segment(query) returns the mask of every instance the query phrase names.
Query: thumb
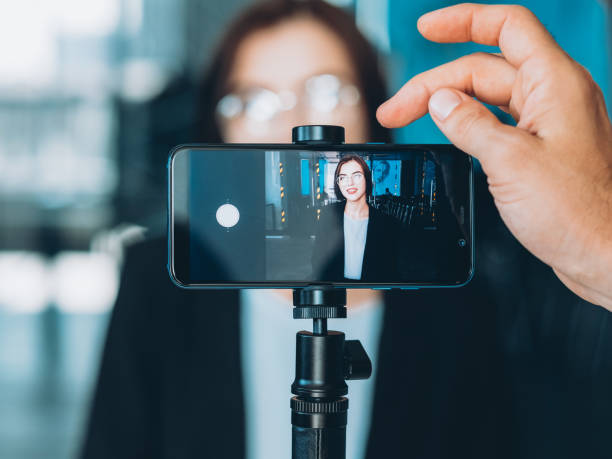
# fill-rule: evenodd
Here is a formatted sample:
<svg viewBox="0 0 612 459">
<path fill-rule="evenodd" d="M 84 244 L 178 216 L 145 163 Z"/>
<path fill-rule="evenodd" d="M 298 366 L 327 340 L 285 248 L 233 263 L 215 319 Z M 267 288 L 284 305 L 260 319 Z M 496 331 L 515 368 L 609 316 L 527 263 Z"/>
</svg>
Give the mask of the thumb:
<svg viewBox="0 0 612 459">
<path fill-rule="evenodd" d="M 520 135 L 515 128 L 502 123 L 482 104 L 459 90 L 444 88 L 436 91 L 429 99 L 429 112 L 436 124 L 449 140 L 460 149 L 478 159 L 486 169 L 485 164 L 495 160 L 500 153 L 506 150 L 505 146 L 509 143 L 510 136 Z"/>
</svg>

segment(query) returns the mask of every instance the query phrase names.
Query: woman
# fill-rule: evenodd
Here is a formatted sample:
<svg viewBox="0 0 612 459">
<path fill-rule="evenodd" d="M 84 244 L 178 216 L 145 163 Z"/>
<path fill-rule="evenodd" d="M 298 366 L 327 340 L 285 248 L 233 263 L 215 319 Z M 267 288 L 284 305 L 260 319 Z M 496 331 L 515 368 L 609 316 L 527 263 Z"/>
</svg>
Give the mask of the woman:
<svg viewBox="0 0 612 459">
<path fill-rule="evenodd" d="M 119 295 L 113 311 L 83 453 L 85 458 L 175 458 L 192 457 L 270 459 L 290 457 L 289 386 L 293 377 L 295 332 L 306 325 L 292 319 L 290 291 L 280 295 L 269 291 L 184 291 L 173 286 L 166 271 L 167 243 L 161 238 L 133 246 L 127 252 Z M 345 125 L 348 142 L 390 141 L 389 133 L 375 121 L 375 110 L 386 96 L 375 53 L 348 14 L 321 1 L 275 1 L 254 4 L 230 26 L 216 53 L 202 87 L 200 121 L 203 131 L 201 141 L 289 142 L 292 125 L 329 123 Z M 429 358 L 430 332 L 411 331 L 409 347 L 399 346 L 396 339 L 406 331 L 394 327 L 415 322 L 410 318 L 436 299 L 414 294 L 410 309 L 391 299 L 386 304 L 384 326 L 382 296 L 366 291 L 349 292 L 350 318 L 343 321 L 340 329 L 361 340 L 373 361 L 376 374 L 369 381 L 358 381 L 350 388 L 351 408 L 348 413 L 347 458 L 380 457 L 385 454 L 417 452 L 430 437 L 422 435 L 421 419 L 432 418 L 423 391 L 433 386 Z M 470 389 L 453 412 L 464 421 L 464 412 L 480 413 L 471 391 L 481 388 L 472 378 L 467 385 L 447 374 L 448 390 Z M 416 386 L 406 392 L 392 410 L 383 396 L 394 393 L 399 380 Z M 470 304 L 459 295 L 452 303 L 460 309 Z M 407 355 L 407 348 L 419 349 L 419 354 Z M 449 444 L 465 451 L 455 440 Z M 454 350 L 455 362 L 462 352 Z M 398 427 L 407 433 L 397 436 Z M 384 340 L 378 339 L 385 326 Z"/>
<path fill-rule="evenodd" d="M 371 172 L 363 157 L 352 154 L 341 158 L 336 168 L 334 176 L 334 192 L 341 202 L 324 208 L 319 219 L 313 261 L 313 277 L 320 280 L 380 282 L 398 281 L 398 277 L 396 256 L 397 250 L 398 225 L 395 220 L 383 214 L 369 205 L 368 201 L 372 194 L 372 183 Z"/>
<path fill-rule="evenodd" d="M 308 124 L 337 124 L 345 127 L 347 143 L 391 141 L 390 131 L 379 124 L 375 115 L 378 105 L 386 99 L 387 93 L 375 50 L 357 29 L 351 16 L 323 1 L 265 1 L 245 11 L 228 29 L 220 43 L 201 86 L 199 124 L 202 128 L 201 142 L 291 142 L 291 130 L 294 126 Z"/>
</svg>

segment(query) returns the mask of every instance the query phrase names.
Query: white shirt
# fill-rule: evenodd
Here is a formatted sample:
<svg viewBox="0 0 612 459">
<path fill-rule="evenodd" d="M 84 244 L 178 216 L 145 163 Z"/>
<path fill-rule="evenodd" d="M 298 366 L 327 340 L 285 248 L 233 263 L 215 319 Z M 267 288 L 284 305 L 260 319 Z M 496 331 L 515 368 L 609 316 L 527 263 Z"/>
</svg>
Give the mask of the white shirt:
<svg viewBox="0 0 612 459">
<path fill-rule="evenodd" d="M 312 321 L 292 319 L 292 304 L 284 302 L 279 296 L 264 290 L 242 290 L 241 295 L 241 348 L 246 424 L 246 459 L 287 459 L 291 457 L 291 414 L 289 403 L 291 396 L 290 386 L 295 377 L 295 335 L 300 330 L 312 330 Z M 347 436 L 347 458 L 364 459 L 369 436 L 378 350 L 384 310 L 380 301 L 354 308 L 348 307 L 348 319 L 330 319 L 328 328 L 344 332 L 347 339 L 360 339 L 373 364 L 373 373 L 368 380 L 346 381 L 349 388 L 349 401 Z"/>
<path fill-rule="evenodd" d="M 367 234 L 368 218 L 362 219 L 353 219 L 344 212 L 344 255 L 344 277 L 357 280 L 361 279 L 363 260 Z"/>
</svg>

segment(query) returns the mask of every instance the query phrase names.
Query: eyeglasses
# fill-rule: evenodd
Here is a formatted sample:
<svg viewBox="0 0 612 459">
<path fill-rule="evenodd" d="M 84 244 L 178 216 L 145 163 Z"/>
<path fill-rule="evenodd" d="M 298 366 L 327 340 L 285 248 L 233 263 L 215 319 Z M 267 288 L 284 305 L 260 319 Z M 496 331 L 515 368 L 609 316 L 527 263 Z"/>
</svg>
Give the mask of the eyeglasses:
<svg viewBox="0 0 612 459">
<path fill-rule="evenodd" d="M 349 183 L 349 178 L 352 178 L 353 183 L 360 182 L 364 179 L 364 177 L 363 173 L 359 172 L 355 172 L 349 176 L 344 174 L 338 176 L 337 181 L 338 185 L 344 185 Z"/>
<path fill-rule="evenodd" d="M 288 90 L 277 92 L 264 88 L 252 88 L 243 93 L 231 93 L 224 96 L 217 104 L 216 111 L 222 120 L 229 121 L 243 118 L 258 122 L 269 122 L 283 112 L 287 112 L 296 109 L 301 103 L 308 109 L 321 113 L 330 113 L 344 106 L 352 107 L 358 104 L 361 96 L 358 89 L 352 84 L 345 82 L 341 77 L 331 74 L 321 74 L 307 78 L 298 92 Z"/>
</svg>

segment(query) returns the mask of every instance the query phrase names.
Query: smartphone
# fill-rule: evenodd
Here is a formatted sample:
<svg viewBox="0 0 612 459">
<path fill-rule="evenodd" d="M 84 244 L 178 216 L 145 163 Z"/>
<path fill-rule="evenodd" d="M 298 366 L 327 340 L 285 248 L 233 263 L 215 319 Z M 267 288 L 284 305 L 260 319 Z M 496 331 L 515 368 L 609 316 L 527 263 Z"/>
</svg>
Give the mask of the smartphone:
<svg viewBox="0 0 612 459">
<path fill-rule="evenodd" d="M 473 204 L 473 170 L 471 157 L 451 145 L 342 144 L 334 145 L 260 144 L 195 144 L 176 147 L 170 154 L 168 165 L 169 179 L 169 274 L 176 285 L 187 288 L 296 288 L 318 284 L 350 288 L 406 288 L 463 286 L 471 279 L 474 267 Z"/>
</svg>

